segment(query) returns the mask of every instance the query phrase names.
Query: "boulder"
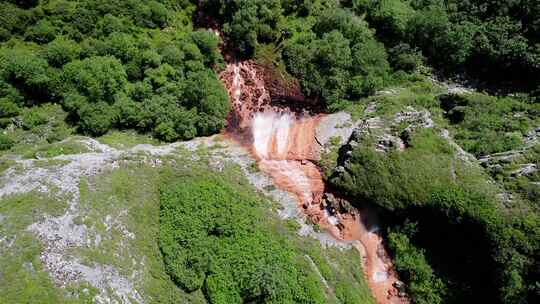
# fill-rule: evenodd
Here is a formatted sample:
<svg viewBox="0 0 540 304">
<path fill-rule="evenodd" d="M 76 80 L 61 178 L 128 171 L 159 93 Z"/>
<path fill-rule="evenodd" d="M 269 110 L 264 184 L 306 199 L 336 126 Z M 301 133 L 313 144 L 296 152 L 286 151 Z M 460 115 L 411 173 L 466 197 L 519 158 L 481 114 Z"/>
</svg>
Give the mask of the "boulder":
<svg viewBox="0 0 540 304">
<path fill-rule="evenodd" d="M 320 120 L 315 132 L 316 141 L 323 147 L 329 143 L 330 143 L 333 138 L 338 138 L 340 142 L 334 143 L 338 145 L 342 145 L 347 142 L 353 132 L 353 130 L 357 127 L 358 123 L 353 121 L 350 114 L 343 112 L 338 112 L 336 113 L 330 114 L 323 116 Z"/>
</svg>

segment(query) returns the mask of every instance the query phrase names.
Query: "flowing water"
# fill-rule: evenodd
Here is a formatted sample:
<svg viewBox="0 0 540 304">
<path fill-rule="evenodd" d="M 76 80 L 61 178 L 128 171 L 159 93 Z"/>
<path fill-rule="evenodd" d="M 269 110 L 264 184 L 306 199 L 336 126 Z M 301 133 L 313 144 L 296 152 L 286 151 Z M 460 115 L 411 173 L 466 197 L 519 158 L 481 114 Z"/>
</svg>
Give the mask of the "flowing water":
<svg viewBox="0 0 540 304">
<path fill-rule="evenodd" d="M 345 241 L 354 241 L 361 255 L 365 273 L 369 285 L 378 304 L 395 303 L 408 303 L 407 297 L 399 297 L 396 288 L 392 285 L 397 279 L 397 275 L 392 269 L 392 263 L 383 245 L 381 237 L 376 233 L 377 227 L 374 223 L 374 216 L 368 211 L 341 214 L 332 212 L 321 206 L 321 201 L 326 190 L 321 173 L 315 162 L 320 159 L 320 146 L 315 139 L 315 130 L 322 115 L 311 115 L 305 112 L 294 111 L 289 108 L 272 105 L 270 95 L 265 85 L 261 70 L 252 61 L 230 63 L 220 77 L 228 89 L 233 109 L 229 118 L 227 132 L 250 150 L 256 158 L 260 169 L 274 179 L 276 186 L 295 195 L 298 201 L 298 205 L 311 220 L 336 238 Z"/>
</svg>

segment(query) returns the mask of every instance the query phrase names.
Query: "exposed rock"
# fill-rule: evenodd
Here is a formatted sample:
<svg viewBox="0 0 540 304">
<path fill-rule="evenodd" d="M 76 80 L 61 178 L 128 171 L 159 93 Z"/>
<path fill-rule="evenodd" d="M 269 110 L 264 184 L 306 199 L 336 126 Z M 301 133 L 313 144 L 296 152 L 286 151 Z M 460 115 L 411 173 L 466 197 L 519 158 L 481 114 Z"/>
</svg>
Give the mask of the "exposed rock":
<svg viewBox="0 0 540 304">
<path fill-rule="evenodd" d="M 389 89 L 385 90 L 377 91 L 376 94 L 378 96 L 390 95 L 394 95 L 398 93 L 399 91 L 399 89 Z"/>
<path fill-rule="evenodd" d="M 401 151 L 405 149 L 405 144 L 402 140 L 401 138 L 392 135 L 386 134 L 381 135 L 383 136 L 378 137 L 376 147 L 375 146 L 376 151 L 383 152 L 387 152 L 393 149 L 395 149 Z"/>
<path fill-rule="evenodd" d="M 377 108 L 376 103 L 374 102 L 370 102 L 367 106 L 364 111 L 364 113 L 369 114 L 376 112 Z"/>
<path fill-rule="evenodd" d="M 512 163 L 516 160 L 523 156 L 527 151 L 537 145 L 539 142 L 538 138 L 540 137 L 540 127 L 532 129 L 528 131 L 524 137 L 524 144 L 521 148 L 492 154 L 480 157 L 479 160 L 484 167 L 491 167 L 497 164 L 508 164 Z M 528 166 L 528 164 L 522 164 L 522 166 Z"/>
<path fill-rule="evenodd" d="M 465 76 L 459 76 L 454 80 L 457 82 L 449 82 L 446 78 L 445 80 L 437 79 L 441 77 L 434 76 L 429 78 L 432 82 L 441 87 L 445 88 L 449 93 L 454 94 L 465 94 L 472 93 L 476 91 L 474 87 L 470 82 Z"/>
<path fill-rule="evenodd" d="M 365 126 L 369 129 L 381 129 L 384 127 L 384 123 L 382 119 L 379 117 L 374 117 L 366 120 L 367 125 Z"/>
<path fill-rule="evenodd" d="M 539 142 L 540 134 L 540 127 L 537 127 L 532 129 L 527 132 L 524 139 L 525 145 L 526 148 L 531 147 L 535 145 Z"/>
<path fill-rule="evenodd" d="M 507 192 L 505 192 L 497 194 L 498 199 L 503 203 L 505 204 L 511 202 L 513 200 L 513 196 L 512 194 Z"/>
<path fill-rule="evenodd" d="M 134 160 L 144 162 L 152 155 L 163 155 L 175 152 L 179 148 L 189 149 L 206 143 L 207 139 L 197 139 L 190 143 L 178 143 L 160 146 L 141 145 L 127 150 L 118 150 L 88 138 L 72 138 L 67 140 L 78 141 L 88 147 L 91 152 L 69 155 L 62 155 L 48 159 L 60 163 L 43 167 L 39 166 L 39 160 L 26 160 L 14 159 L 15 165 L 0 174 L 0 198 L 12 195 L 33 192 L 55 195 L 57 199 L 67 201 L 68 205 L 64 213 L 58 216 L 45 215 L 44 219 L 28 226 L 27 230 L 33 232 L 45 246 L 39 257 L 45 269 L 58 286 L 64 287 L 73 283 L 86 282 L 99 291 L 93 300 L 96 303 L 117 303 L 117 299 L 124 303 L 143 303 L 144 301 L 136 287 L 137 271 L 126 277 L 112 266 L 95 263 L 89 265 L 82 262 L 82 258 L 77 256 L 75 248 L 85 248 L 99 245 L 101 238 L 91 227 L 81 224 L 76 219 L 82 214 L 79 206 L 80 196 L 80 179 L 118 168 L 120 161 Z M 122 214 L 118 217 L 105 219 L 105 226 L 118 230 L 131 240 L 136 236 L 127 230 L 121 221 Z M 17 236 L 7 238 L 0 238 L 1 245 L 9 248 Z"/>
<path fill-rule="evenodd" d="M 350 134 L 348 145 L 351 150 L 370 137 L 375 137 L 375 149 L 380 152 L 384 153 L 394 149 L 401 151 L 406 148 L 409 139 L 416 130 L 420 128 L 431 128 L 435 125 L 428 110 L 424 110 L 418 111 L 409 106 L 405 111 L 398 112 L 391 121 L 386 121 L 379 117 L 372 117 L 358 122 L 355 129 Z M 404 124 L 408 124 L 398 135 L 391 131 L 392 127 Z M 350 155 L 349 151 L 345 151 L 345 156 Z M 372 111 L 372 109 L 366 109 L 366 111 Z"/>
<path fill-rule="evenodd" d="M 519 169 L 516 170 L 511 172 L 511 175 L 517 177 L 531 175 L 539 171 L 536 164 L 529 163 L 527 164 L 521 164 Z"/>
<path fill-rule="evenodd" d="M 409 123 L 409 126 L 407 128 L 415 129 L 418 128 L 431 128 L 435 125 L 431 118 L 431 114 L 426 110 L 417 111 L 410 106 L 406 108 L 406 111 L 396 113 L 394 120 L 394 123 L 398 124 L 403 123 Z"/>
<path fill-rule="evenodd" d="M 344 144 L 348 140 L 351 135 L 353 131 L 357 126 L 359 122 L 353 122 L 350 114 L 343 112 L 336 113 L 330 114 L 321 118 L 316 128 L 315 133 L 316 140 L 321 146 L 325 147 L 334 138 L 338 139 L 340 141 L 335 143 L 340 146 Z"/>
<path fill-rule="evenodd" d="M 344 173 L 346 171 L 344 167 L 342 166 L 336 166 L 334 170 L 334 172 L 339 173 Z"/>
<path fill-rule="evenodd" d="M 456 143 L 450 135 L 450 132 L 446 129 L 442 129 L 440 134 L 442 138 L 446 139 L 447 141 L 451 146 L 455 148 L 457 155 L 458 158 L 465 161 L 475 162 L 477 161 L 474 155 L 464 150 L 461 146 Z"/>
<path fill-rule="evenodd" d="M 404 283 L 402 281 L 398 280 L 394 282 L 393 285 L 398 291 L 398 292 L 403 294 L 404 295 L 405 295 L 406 287 Z"/>
<path fill-rule="evenodd" d="M 336 213 L 336 211 L 340 213 L 350 213 L 356 210 L 352 205 L 351 203 L 344 199 L 336 197 L 331 193 L 324 193 L 321 203 L 322 204 L 324 208 L 331 211 L 332 215 Z"/>
</svg>

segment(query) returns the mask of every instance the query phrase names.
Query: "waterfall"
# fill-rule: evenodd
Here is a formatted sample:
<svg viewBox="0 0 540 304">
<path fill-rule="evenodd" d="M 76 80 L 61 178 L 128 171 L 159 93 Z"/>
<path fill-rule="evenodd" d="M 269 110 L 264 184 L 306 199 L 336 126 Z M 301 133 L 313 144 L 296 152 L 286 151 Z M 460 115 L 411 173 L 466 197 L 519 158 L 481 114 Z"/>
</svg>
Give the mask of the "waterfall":
<svg viewBox="0 0 540 304">
<path fill-rule="evenodd" d="M 315 162 L 320 160 L 320 146 L 315 139 L 315 131 L 321 116 L 295 112 L 286 107 L 279 107 L 272 105 L 270 95 L 265 86 L 265 83 L 255 63 L 247 61 L 243 62 L 230 63 L 225 71 L 220 76 L 228 89 L 233 109 L 228 121 L 228 133 L 249 148 L 257 159 L 259 168 L 273 179 L 276 186 L 295 195 L 298 201 L 298 205 L 310 219 L 338 239 L 346 241 L 356 241 L 357 247 L 362 257 L 365 275 L 376 301 L 380 304 L 395 303 L 403 304 L 408 302 L 407 298 L 397 296 L 397 291 L 393 284 L 397 279 L 397 275 L 392 269 L 392 263 L 383 245 L 382 240 L 374 228 L 368 229 L 359 214 L 332 214 L 320 205 L 325 189 L 322 175 Z M 370 212 L 364 212 L 363 216 L 369 216 Z"/>
</svg>

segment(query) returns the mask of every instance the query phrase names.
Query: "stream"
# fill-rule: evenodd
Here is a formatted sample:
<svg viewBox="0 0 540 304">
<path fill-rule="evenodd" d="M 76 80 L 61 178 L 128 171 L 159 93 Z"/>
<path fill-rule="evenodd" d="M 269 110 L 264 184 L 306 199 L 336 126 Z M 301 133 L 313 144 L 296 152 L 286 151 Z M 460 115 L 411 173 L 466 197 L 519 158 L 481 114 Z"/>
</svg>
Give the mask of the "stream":
<svg viewBox="0 0 540 304">
<path fill-rule="evenodd" d="M 276 186 L 293 194 L 297 198 L 298 206 L 309 219 L 337 239 L 344 241 L 352 241 L 359 252 L 362 259 L 364 273 L 375 300 L 379 304 L 409 303 L 407 297 L 399 293 L 394 285 L 398 279 L 390 258 L 383 244 L 383 239 L 377 232 L 378 228 L 376 218 L 369 210 L 356 211 L 348 213 L 340 213 L 323 205 L 322 200 L 325 195 L 325 184 L 317 163 L 320 159 L 321 147 L 316 141 L 315 132 L 318 122 L 325 114 L 312 114 L 304 110 L 295 110 L 287 106 L 273 104 L 263 76 L 264 71 L 252 61 L 230 62 L 220 76 L 228 91 L 231 102 L 232 110 L 228 120 L 227 134 L 248 149 L 256 159 L 260 170 L 272 177 Z"/>
</svg>

